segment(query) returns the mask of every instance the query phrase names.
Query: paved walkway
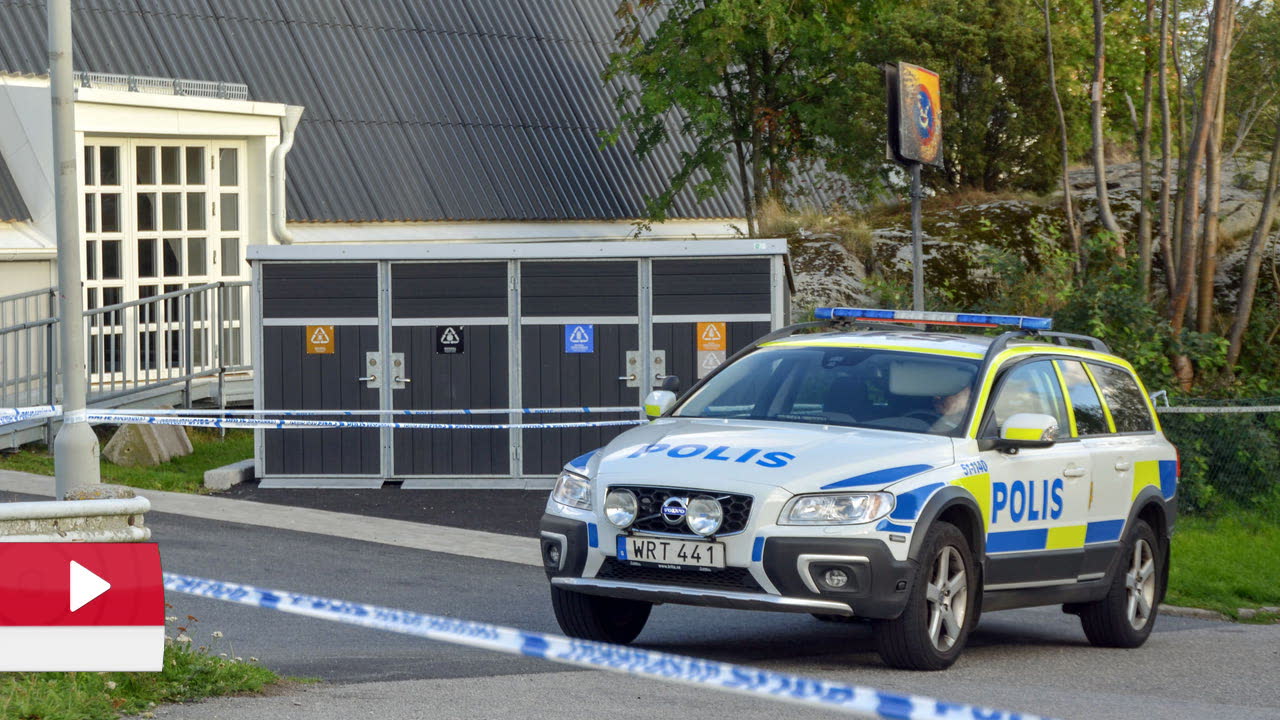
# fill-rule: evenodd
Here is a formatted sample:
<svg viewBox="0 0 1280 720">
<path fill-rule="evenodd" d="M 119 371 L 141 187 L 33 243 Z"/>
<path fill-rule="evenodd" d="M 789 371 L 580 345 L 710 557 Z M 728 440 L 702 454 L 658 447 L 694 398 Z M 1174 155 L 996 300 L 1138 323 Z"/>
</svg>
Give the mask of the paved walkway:
<svg viewBox="0 0 1280 720">
<path fill-rule="evenodd" d="M 402 547 L 542 567 L 537 539 L 400 520 L 385 519 L 332 511 L 278 505 L 210 496 L 152 490 L 136 490 L 137 494 L 150 500 L 153 511 L 192 517 L 329 536 Z M 0 469 L 0 491 L 49 496 L 54 495 L 54 479 L 50 477 Z"/>
</svg>

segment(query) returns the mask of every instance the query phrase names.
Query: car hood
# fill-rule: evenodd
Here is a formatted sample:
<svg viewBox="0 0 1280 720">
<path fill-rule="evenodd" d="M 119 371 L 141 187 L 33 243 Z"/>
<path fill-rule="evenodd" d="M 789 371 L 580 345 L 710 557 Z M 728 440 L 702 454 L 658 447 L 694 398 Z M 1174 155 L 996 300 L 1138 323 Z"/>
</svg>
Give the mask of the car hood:
<svg viewBox="0 0 1280 720">
<path fill-rule="evenodd" d="M 630 483 L 692 487 L 728 491 L 748 485 L 784 488 L 794 494 L 828 489 L 878 490 L 907 477 L 955 462 L 953 444 L 949 437 L 883 430 L 764 421 L 664 418 L 624 433 L 586 461 L 584 469 L 605 484 Z"/>
</svg>

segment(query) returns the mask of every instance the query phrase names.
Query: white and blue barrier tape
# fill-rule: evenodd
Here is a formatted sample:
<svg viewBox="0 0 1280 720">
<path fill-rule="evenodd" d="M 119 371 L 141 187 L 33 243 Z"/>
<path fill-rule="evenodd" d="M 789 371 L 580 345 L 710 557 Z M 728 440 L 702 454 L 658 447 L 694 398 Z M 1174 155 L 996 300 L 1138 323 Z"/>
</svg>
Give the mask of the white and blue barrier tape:
<svg viewBox="0 0 1280 720">
<path fill-rule="evenodd" d="M 269 419 L 247 417 L 211 417 L 206 415 L 192 416 L 186 411 L 123 410 L 90 409 L 84 413 L 84 421 L 98 423 L 121 424 L 150 424 L 229 429 L 376 429 L 381 428 L 419 430 L 461 430 L 562 429 L 625 426 L 641 424 L 647 421 L 639 419 L 571 422 L 478 424 L 333 420 Z M 58 406 L 40 406 L 36 407 L 0 409 L 0 425 L 32 420 L 59 417 L 62 413 Z M 563 411 L 561 408 L 543 409 L 535 408 L 528 414 L 540 414 Z M 367 414 L 388 415 L 410 414 L 400 411 L 372 411 Z M 315 411 L 314 414 L 343 415 L 343 411 Z M 611 409 L 594 409 L 593 412 L 615 412 Z M 271 411 L 248 411 L 254 413 L 271 414 Z M 625 408 L 627 412 L 638 412 L 638 408 Z M 362 411 L 345 411 L 349 413 L 366 414 Z M 228 414 L 223 411 L 213 411 L 220 415 Z M 311 415 L 313 411 L 301 411 Z"/>
<path fill-rule="evenodd" d="M 499 415 L 520 414 L 525 415 L 548 414 L 602 414 L 639 413 L 642 409 L 637 406 L 599 407 L 536 408 L 431 409 L 399 409 L 388 411 L 373 409 L 349 410 L 266 410 L 234 409 L 184 409 L 180 408 L 146 409 L 103 409 L 99 411 L 106 414 L 139 415 L 220 416 L 235 417 L 257 417 L 270 416 L 293 417 L 322 416 L 369 416 L 386 414 L 410 416 L 471 415 Z"/>
<path fill-rule="evenodd" d="M 990 709 L 789 674 L 630 647 L 587 641 L 484 623 L 261 588 L 170 573 L 163 574 L 166 590 L 239 604 L 516 655 L 521 655 L 587 668 L 703 687 L 883 720 L 1043 720 L 1037 716 Z"/>
</svg>

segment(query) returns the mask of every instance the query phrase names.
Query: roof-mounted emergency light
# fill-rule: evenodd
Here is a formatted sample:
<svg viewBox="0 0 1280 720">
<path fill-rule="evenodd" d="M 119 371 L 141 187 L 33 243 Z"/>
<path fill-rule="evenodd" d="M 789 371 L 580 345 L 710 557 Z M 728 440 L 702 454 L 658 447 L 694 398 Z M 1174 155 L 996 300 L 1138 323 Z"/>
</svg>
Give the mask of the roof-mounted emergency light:
<svg viewBox="0 0 1280 720">
<path fill-rule="evenodd" d="M 856 308 L 815 308 L 814 315 L 817 320 L 838 320 L 843 319 L 876 322 L 886 322 L 981 327 L 993 327 L 1010 326 L 1028 330 L 1041 330 L 1046 331 L 1052 329 L 1052 319 L 1039 317 L 984 314 Z"/>
</svg>

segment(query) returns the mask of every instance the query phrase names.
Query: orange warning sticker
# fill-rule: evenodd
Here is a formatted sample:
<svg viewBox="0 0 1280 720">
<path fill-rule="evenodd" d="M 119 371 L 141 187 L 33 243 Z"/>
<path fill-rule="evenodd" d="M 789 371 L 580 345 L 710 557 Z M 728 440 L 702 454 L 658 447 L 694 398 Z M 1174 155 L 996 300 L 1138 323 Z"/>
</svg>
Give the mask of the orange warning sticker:
<svg viewBox="0 0 1280 720">
<path fill-rule="evenodd" d="M 726 351 L 726 322 L 698 322 L 697 327 L 697 346 L 699 351 Z"/>
<path fill-rule="evenodd" d="M 312 325 L 306 326 L 307 348 L 307 354 L 334 354 L 334 325 Z"/>
</svg>

